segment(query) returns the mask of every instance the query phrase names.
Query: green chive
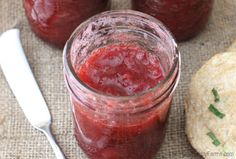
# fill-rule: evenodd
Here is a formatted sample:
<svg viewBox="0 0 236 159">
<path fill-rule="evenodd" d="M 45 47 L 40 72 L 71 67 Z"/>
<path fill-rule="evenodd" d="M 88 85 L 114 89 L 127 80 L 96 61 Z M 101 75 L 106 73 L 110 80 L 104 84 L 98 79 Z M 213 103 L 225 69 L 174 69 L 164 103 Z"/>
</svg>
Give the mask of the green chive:
<svg viewBox="0 0 236 159">
<path fill-rule="evenodd" d="M 213 104 L 210 104 L 208 108 L 209 112 L 210 111 L 218 117 L 222 119 L 223 118 L 225 117 L 225 114 L 220 112 Z"/>
<path fill-rule="evenodd" d="M 216 138 L 215 134 L 211 131 L 206 134 L 214 141 L 212 142 L 215 146 L 219 146 L 221 144 L 220 141 Z"/>
<path fill-rule="evenodd" d="M 214 88 L 213 87 L 212 92 L 215 98 L 215 102 L 219 102 L 220 101 L 220 97 L 217 90 Z"/>
<path fill-rule="evenodd" d="M 221 144 L 219 140 L 216 140 L 212 142 L 215 146 L 219 146 Z"/>
</svg>

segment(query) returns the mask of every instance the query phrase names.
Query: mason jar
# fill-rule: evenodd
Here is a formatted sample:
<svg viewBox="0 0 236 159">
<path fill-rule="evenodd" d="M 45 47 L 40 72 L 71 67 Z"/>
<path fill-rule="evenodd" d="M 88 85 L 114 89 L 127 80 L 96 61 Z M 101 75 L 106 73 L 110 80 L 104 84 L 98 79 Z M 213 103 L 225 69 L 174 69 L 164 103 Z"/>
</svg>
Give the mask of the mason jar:
<svg viewBox="0 0 236 159">
<path fill-rule="evenodd" d="M 137 11 L 125 10 L 119 11 L 109 11 L 96 15 L 80 25 L 73 33 L 64 48 L 63 63 L 64 61 L 64 75 L 66 84 L 69 92 L 71 103 L 75 137 L 78 142 L 78 144 L 90 159 L 150 159 L 154 157 L 159 149 L 161 144 L 164 139 L 168 116 L 172 101 L 173 95 L 180 77 L 180 54 L 173 38 L 169 32 L 160 21 L 150 16 Z M 165 76 L 158 84 L 147 90 L 130 95 L 111 95 L 95 89 L 90 86 L 78 75 L 78 71 L 98 49 L 108 48 L 112 51 L 117 51 L 118 47 L 111 48 L 115 46 L 123 46 L 127 44 L 129 48 L 134 45 L 139 49 L 142 48 L 146 50 L 150 53 L 151 57 L 159 59 L 162 68 Z M 141 51 L 137 50 L 131 54 L 137 55 Z M 144 77 L 149 70 L 142 72 Z M 87 65 L 88 69 L 93 65 Z M 122 55 L 120 51 L 117 56 Z M 152 62 L 152 58 L 151 60 L 144 63 Z M 115 76 L 120 72 L 115 72 Z"/>
<path fill-rule="evenodd" d="M 53 44 L 63 49 L 64 44 L 68 39 L 75 28 L 81 23 L 85 20 L 94 15 L 98 13 L 110 9 L 110 0 L 23 0 L 23 4 L 27 18 L 32 29 L 38 36 L 44 40 Z"/>
<path fill-rule="evenodd" d="M 204 28 L 208 21 L 211 14 L 214 2 L 214 0 L 132 0 L 132 9 L 140 11 L 146 13 L 153 16 L 163 22 L 170 30 L 178 41 L 186 40 L 196 35 Z"/>
</svg>

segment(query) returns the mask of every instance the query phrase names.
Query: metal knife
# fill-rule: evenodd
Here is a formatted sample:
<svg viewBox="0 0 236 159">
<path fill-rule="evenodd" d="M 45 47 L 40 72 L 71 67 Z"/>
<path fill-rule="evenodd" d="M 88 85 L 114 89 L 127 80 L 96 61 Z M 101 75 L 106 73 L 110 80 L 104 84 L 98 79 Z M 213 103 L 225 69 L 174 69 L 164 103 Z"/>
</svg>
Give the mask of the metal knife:
<svg viewBox="0 0 236 159">
<path fill-rule="evenodd" d="M 45 134 L 51 145 L 55 154 L 57 159 L 66 159 L 63 153 L 57 144 L 52 135 L 50 126 L 51 124 L 51 116 L 48 109 L 47 105 L 43 97 L 36 81 L 28 63 L 21 44 L 20 37 L 20 30 L 16 28 L 15 29 L 11 29 L 3 33 L 0 37 L 0 65 L 7 81 L 19 104 L 28 120 L 32 126 L 41 131 Z"/>
</svg>

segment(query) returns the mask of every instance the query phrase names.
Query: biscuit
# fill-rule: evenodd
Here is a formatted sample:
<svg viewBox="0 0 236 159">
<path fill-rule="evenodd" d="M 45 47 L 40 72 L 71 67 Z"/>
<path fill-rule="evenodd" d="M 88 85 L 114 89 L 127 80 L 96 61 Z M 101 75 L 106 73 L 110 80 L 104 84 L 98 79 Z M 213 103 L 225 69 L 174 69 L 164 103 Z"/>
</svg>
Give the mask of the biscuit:
<svg viewBox="0 0 236 159">
<path fill-rule="evenodd" d="M 199 71 L 193 76 L 191 81 L 185 107 L 186 119 L 186 133 L 191 144 L 204 158 L 209 159 L 236 159 L 236 52 L 227 52 L 225 53 L 221 53 L 214 56 L 201 67 Z M 212 93 L 213 87 L 217 93 L 219 98 L 218 102 L 216 99 L 216 95 Z M 210 106 L 212 104 L 216 110 L 217 109 L 218 113 L 212 110 Z M 220 117 L 219 112 L 221 115 Z"/>
</svg>

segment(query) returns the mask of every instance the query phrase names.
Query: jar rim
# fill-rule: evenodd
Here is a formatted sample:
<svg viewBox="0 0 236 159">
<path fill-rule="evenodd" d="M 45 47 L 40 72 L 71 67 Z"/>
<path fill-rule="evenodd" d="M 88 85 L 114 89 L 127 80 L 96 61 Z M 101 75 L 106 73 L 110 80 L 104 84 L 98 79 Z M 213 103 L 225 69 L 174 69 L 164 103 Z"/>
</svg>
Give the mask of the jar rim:
<svg viewBox="0 0 236 159">
<path fill-rule="evenodd" d="M 179 51 L 177 48 L 177 44 L 174 39 L 171 33 L 160 21 L 153 17 L 144 13 L 138 11 L 130 10 L 115 10 L 111 11 L 106 11 L 101 13 L 94 16 L 93 16 L 79 25 L 74 31 L 69 38 L 66 43 L 63 50 L 63 63 L 64 69 L 72 79 L 76 82 L 76 86 L 80 86 L 93 95 L 99 96 L 108 99 L 115 100 L 119 100 L 123 101 L 133 99 L 137 99 L 137 98 L 154 91 L 155 90 L 159 88 L 170 80 L 172 76 L 175 72 L 175 70 L 178 66 L 178 74 L 176 78 L 175 86 L 171 89 L 173 89 L 170 94 L 172 94 L 177 86 L 180 79 L 181 65 L 181 56 Z M 175 55 L 172 66 L 171 66 L 170 70 L 163 80 L 161 81 L 155 86 L 145 91 L 140 92 L 133 95 L 123 96 L 118 96 L 106 94 L 95 90 L 90 87 L 77 76 L 75 71 L 72 65 L 71 59 L 70 57 L 71 49 L 74 39 L 75 39 L 78 32 L 80 30 L 87 26 L 91 21 L 94 21 L 98 19 L 103 16 L 109 15 L 113 16 L 118 15 L 122 15 L 122 14 L 128 17 L 129 16 L 136 16 L 140 18 L 144 18 L 149 21 L 151 21 L 158 25 L 167 35 L 170 39 L 173 46 L 174 47 Z"/>
</svg>

